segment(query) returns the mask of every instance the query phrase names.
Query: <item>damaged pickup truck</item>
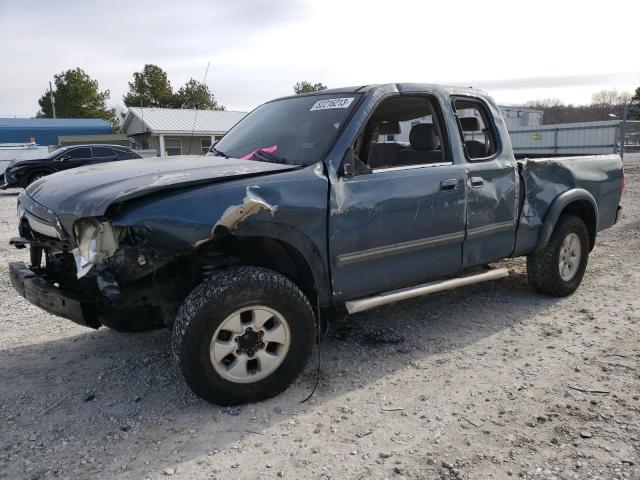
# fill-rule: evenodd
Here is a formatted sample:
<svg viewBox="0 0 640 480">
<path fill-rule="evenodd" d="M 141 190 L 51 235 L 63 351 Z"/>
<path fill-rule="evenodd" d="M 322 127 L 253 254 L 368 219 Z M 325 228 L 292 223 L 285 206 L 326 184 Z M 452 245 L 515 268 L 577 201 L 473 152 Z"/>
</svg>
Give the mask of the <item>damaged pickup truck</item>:
<svg viewBox="0 0 640 480">
<path fill-rule="evenodd" d="M 31 184 L 18 198 L 19 234 L 12 242 L 17 248 L 30 248 L 30 264 L 10 263 L 12 286 L 30 302 L 51 313 L 93 328 L 105 326 L 121 331 L 138 331 L 162 327 L 173 328 L 173 351 L 189 386 L 202 398 L 226 406 L 264 399 L 283 391 L 306 366 L 318 333 L 336 316 L 508 275 L 508 271 L 489 264 L 508 257 L 526 256 L 529 282 L 539 292 L 556 296 L 570 295 L 580 285 L 598 232 L 617 222 L 624 182 L 621 158 L 615 155 L 515 160 L 506 126 L 494 101 L 478 90 L 419 84 L 391 84 L 329 90 L 275 100 L 256 108 L 215 144 L 207 155 L 132 160 L 78 168 L 71 173 L 55 174 Z"/>
</svg>

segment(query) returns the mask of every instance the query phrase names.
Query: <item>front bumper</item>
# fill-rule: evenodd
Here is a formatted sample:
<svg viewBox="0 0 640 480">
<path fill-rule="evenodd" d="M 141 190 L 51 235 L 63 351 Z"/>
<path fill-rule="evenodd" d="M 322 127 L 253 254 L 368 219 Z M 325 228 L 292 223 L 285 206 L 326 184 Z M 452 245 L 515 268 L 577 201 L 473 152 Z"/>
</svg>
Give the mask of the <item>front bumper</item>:
<svg viewBox="0 0 640 480">
<path fill-rule="evenodd" d="M 5 171 L 4 173 L 0 173 L 0 190 L 3 190 L 11 188 L 17 188 L 19 187 L 18 182 L 15 176 L 9 175 L 7 175 Z"/>
<path fill-rule="evenodd" d="M 91 310 L 91 304 L 83 301 L 80 297 L 72 292 L 59 288 L 50 283 L 26 266 L 25 262 L 11 262 L 9 266 L 11 283 L 15 290 L 29 302 L 50 313 L 70 320 L 80 325 L 98 329 L 100 324 Z"/>
</svg>

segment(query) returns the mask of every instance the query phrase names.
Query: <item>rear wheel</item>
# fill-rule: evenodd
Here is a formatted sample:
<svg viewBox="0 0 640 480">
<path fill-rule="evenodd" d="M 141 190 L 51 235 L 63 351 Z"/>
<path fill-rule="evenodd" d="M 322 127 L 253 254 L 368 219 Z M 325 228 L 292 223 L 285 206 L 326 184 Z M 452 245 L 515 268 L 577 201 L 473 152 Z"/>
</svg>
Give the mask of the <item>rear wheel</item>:
<svg viewBox="0 0 640 480">
<path fill-rule="evenodd" d="M 587 228 L 583 220 L 573 215 L 563 215 L 559 219 L 548 243 L 543 251 L 527 256 L 527 271 L 530 284 L 541 293 L 558 297 L 567 296 L 574 292 L 580 284 L 585 272 L 588 260 L 589 248 L 589 237 Z"/>
<path fill-rule="evenodd" d="M 196 288 L 187 298 L 180 309 L 174 325 L 173 348 L 175 356 L 188 384 L 195 393 L 204 399 L 219 405 L 231 405 L 262 400 L 276 395 L 286 389 L 302 371 L 313 349 L 315 319 L 311 305 L 298 287 L 285 277 L 271 270 L 255 267 L 237 267 L 215 274 Z"/>
</svg>

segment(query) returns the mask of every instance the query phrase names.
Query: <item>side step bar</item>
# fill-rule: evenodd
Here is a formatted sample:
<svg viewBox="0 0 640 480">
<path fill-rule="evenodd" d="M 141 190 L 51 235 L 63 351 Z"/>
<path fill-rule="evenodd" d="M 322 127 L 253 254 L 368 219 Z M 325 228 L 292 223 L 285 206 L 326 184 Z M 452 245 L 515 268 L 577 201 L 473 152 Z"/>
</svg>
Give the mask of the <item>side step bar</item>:
<svg viewBox="0 0 640 480">
<path fill-rule="evenodd" d="M 509 276 L 508 268 L 501 268 L 482 273 L 469 275 L 446 280 L 433 282 L 412 287 L 392 291 L 361 299 L 349 301 L 345 303 L 346 308 L 349 314 L 365 311 L 380 306 L 419 297 L 438 292 L 473 284 L 497 279 Z"/>
</svg>

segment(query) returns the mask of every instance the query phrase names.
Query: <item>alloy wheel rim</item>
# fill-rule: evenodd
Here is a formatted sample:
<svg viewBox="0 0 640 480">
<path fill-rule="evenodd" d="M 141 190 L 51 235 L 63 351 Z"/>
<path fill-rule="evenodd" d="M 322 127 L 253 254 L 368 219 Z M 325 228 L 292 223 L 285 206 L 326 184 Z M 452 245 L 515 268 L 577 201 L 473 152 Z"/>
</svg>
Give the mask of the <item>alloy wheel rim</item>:
<svg viewBox="0 0 640 480">
<path fill-rule="evenodd" d="M 271 308 L 261 305 L 257 305 L 237 310 L 223 320 L 214 333 L 210 345 L 210 357 L 213 367 L 220 376 L 226 380 L 237 383 L 252 383 L 263 379 L 275 372 L 282 363 L 288 352 L 291 341 L 289 325 L 283 315 Z"/>
<path fill-rule="evenodd" d="M 565 281 L 570 281 L 576 274 L 580 265 L 581 253 L 581 242 L 579 236 L 575 233 L 569 233 L 564 239 L 560 248 L 559 263 L 559 271 L 561 278 Z"/>
</svg>

